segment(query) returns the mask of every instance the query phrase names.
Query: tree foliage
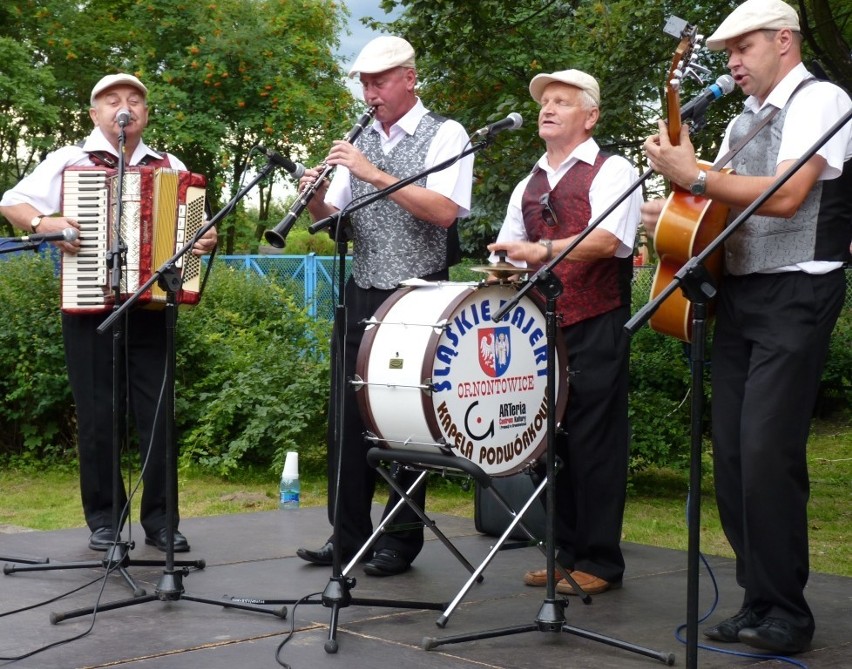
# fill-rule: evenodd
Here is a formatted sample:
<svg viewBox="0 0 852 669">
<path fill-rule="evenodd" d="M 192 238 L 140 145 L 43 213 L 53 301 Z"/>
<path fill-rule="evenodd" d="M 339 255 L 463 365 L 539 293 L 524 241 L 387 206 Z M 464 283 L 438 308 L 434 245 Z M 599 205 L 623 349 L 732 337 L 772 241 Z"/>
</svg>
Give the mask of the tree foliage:
<svg viewBox="0 0 852 669">
<path fill-rule="evenodd" d="M 521 130 L 500 135 L 493 146 L 477 154 L 474 214 L 463 223 L 463 234 L 468 253 L 484 255 L 484 244 L 493 239 L 503 217 L 512 187 L 527 173 L 544 148 L 536 130 L 537 106 L 528 93 L 528 83 L 535 74 L 577 67 L 596 76 L 602 88 L 602 116 L 595 135 L 603 147 L 623 154 L 645 171 L 641 142 L 656 130 L 655 120 L 662 115 L 666 75 L 678 40 L 662 32 L 668 16 L 677 16 L 695 25 L 707 36 L 741 0 L 673 0 L 641 3 L 631 0 L 480 0 L 472 4 L 463 0 L 384 0 L 382 7 L 388 11 L 403 9 L 399 19 L 384 24 L 374 19 L 372 26 L 406 37 L 416 47 L 422 96 L 434 110 L 457 119 L 472 130 L 517 110 L 526 120 Z M 816 51 L 826 71 L 841 85 L 852 86 L 849 74 L 850 6 L 842 0 L 800 0 L 800 13 L 807 19 L 806 42 L 809 57 Z M 741 93 L 720 100 L 708 111 L 706 128 L 692 139 L 703 157 L 714 156 L 725 125 L 741 106 Z M 687 80 L 682 95 L 686 101 L 725 71 L 724 54 L 702 51 L 702 61 L 713 73 L 702 82 Z M 650 182 L 650 188 L 661 189 L 661 183 Z"/>
<path fill-rule="evenodd" d="M 215 207 L 235 193 L 250 167 L 250 150 L 259 141 L 284 153 L 299 154 L 337 127 L 338 120 L 348 118 L 352 101 L 333 53 L 348 13 L 336 0 L 218 0 L 207 3 L 193 3 L 182 0 L 90 0 L 84 4 L 53 0 L 25 0 L 2 10 L 5 20 L 0 27 L 0 54 L 14 66 L 0 74 L 0 99 L 4 120 L 0 126 L 0 162 L 6 170 L 1 186 L 8 187 L 27 173 L 47 149 L 77 141 L 90 131 L 88 111 L 90 87 L 104 74 L 119 71 L 133 72 L 147 84 L 152 115 L 146 139 L 153 146 L 179 155 L 191 170 L 205 174 L 213 186 L 208 193 Z M 234 226 L 226 219 L 224 230 L 227 252 L 233 252 Z M 342 109 L 342 114 L 329 114 L 329 109 Z"/>
</svg>

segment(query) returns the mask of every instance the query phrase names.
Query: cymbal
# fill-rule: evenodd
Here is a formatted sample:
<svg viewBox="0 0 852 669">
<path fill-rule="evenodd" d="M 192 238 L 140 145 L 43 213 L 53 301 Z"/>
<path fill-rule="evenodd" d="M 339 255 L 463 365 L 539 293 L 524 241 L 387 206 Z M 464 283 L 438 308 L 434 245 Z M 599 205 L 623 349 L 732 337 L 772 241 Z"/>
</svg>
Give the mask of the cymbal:
<svg viewBox="0 0 852 669">
<path fill-rule="evenodd" d="M 523 267 L 518 267 L 510 263 L 502 262 L 481 266 L 475 266 L 468 268 L 473 271 L 488 274 L 492 274 L 498 278 L 507 278 L 513 275 L 530 273 L 533 270 Z"/>
</svg>

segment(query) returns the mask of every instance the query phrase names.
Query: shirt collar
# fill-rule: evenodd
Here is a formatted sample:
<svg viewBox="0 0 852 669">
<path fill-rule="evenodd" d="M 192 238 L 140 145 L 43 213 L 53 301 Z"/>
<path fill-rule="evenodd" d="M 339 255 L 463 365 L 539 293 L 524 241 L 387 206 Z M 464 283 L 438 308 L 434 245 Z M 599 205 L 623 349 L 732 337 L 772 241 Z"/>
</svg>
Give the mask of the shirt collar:
<svg viewBox="0 0 852 669">
<path fill-rule="evenodd" d="M 771 105 L 780 109 L 783 109 L 798 85 L 804 80 L 812 76 L 803 63 L 799 63 L 775 86 L 768 96 L 763 106 Z M 745 101 L 745 109 L 755 113 L 761 109 L 762 107 L 755 96 L 749 96 Z"/>
<path fill-rule="evenodd" d="M 106 138 L 99 127 L 95 127 L 85 141 L 82 150 L 88 153 L 100 151 L 109 153 L 117 158 L 118 154 L 116 150 Z M 162 155 L 151 149 L 140 139 L 139 143 L 136 148 L 128 163 L 130 165 L 137 165 L 147 156 L 151 156 L 155 158 L 162 158 Z"/>
<path fill-rule="evenodd" d="M 401 131 L 409 135 L 414 134 L 422 118 L 429 112 L 418 96 L 415 105 L 394 124 L 391 127 L 388 136 L 392 136 Z M 374 119 L 371 128 L 376 132 L 384 134 L 380 121 Z"/>
<path fill-rule="evenodd" d="M 578 161 L 582 161 L 593 166 L 599 151 L 599 147 L 593 137 L 589 138 L 576 147 L 560 164 L 556 169 L 551 168 L 548 162 L 546 153 L 540 157 L 538 164 L 541 169 L 548 173 L 555 173 L 566 169 Z"/>
</svg>

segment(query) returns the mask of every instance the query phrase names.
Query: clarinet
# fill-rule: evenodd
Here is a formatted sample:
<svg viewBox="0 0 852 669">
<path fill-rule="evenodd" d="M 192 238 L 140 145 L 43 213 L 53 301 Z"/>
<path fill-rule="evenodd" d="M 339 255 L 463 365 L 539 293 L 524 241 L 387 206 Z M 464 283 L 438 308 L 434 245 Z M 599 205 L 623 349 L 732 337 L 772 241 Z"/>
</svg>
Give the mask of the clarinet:
<svg viewBox="0 0 852 669">
<path fill-rule="evenodd" d="M 267 242 L 274 247 L 282 249 L 285 245 L 285 238 L 290 229 L 305 208 L 315 195 L 320 185 L 331 176 L 334 166 L 323 163 L 321 172 L 317 179 L 301 192 L 282 221 L 272 229 L 266 231 L 264 236 Z M 343 139 L 344 142 L 353 143 L 372 120 L 376 113 L 376 107 L 370 107 L 359 119 Z"/>
</svg>

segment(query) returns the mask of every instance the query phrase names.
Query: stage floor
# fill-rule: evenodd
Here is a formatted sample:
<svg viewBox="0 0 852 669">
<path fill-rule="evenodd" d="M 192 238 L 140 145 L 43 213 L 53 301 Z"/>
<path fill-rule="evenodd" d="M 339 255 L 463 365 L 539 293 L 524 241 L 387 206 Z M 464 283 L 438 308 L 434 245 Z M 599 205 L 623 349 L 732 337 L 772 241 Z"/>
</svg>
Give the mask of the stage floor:
<svg viewBox="0 0 852 669">
<path fill-rule="evenodd" d="M 105 611 L 105 604 L 131 597 L 130 589 L 118 574 L 108 576 L 97 616 L 69 617 L 53 625 L 50 617 L 94 606 L 103 584 L 102 554 L 87 550 L 88 530 L 78 529 L 47 532 L 0 533 L 0 561 L 7 565 L 0 579 L 0 657 L 21 656 L 53 642 L 61 645 L 13 663 L 0 661 L 0 665 L 26 669 L 121 667 L 128 669 L 219 669 L 277 667 L 276 652 L 294 620 L 296 633 L 282 649 L 279 657 L 294 669 L 393 667 L 416 669 L 634 668 L 664 666 L 662 659 L 672 653 L 676 666 L 686 666 L 686 646 L 676 639 L 676 629 L 686 621 L 687 560 L 684 552 L 626 543 L 627 574 L 622 589 L 595 596 L 588 606 L 572 596 L 564 612 L 567 632 L 530 631 L 424 649 L 424 640 L 534 625 L 545 598 L 545 590 L 524 586 L 520 578 L 526 569 L 544 566 L 544 558 L 535 546 L 500 551 L 484 571 L 484 581 L 473 585 L 450 614 L 443 629 L 436 624 L 470 577 L 468 571 L 428 530 L 425 548 L 409 573 L 389 578 L 368 577 L 357 567 L 348 575 L 356 579 L 352 604 L 340 609 L 337 631 L 338 653 L 324 651 L 333 610 L 321 604 L 318 594 L 294 611 L 291 602 L 326 589 L 332 569 L 309 565 L 294 555 L 298 546 L 319 547 L 330 534 L 324 507 L 186 519 L 180 525 L 193 551 L 175 556 L 178 561 L 205 561 L 204 569 L 193 569 L 181 579 L 185 592 L 177 601 L 153 600 Z M 818 623 L 812 651 L 795 658 L 811 669 L 852 667 L 852 579 L 812 573 L 807 594 Z M 476 533 L 472 520 L 438 515 L 433 520 L 475 567 L 483 561 L 496 539 Z M 742 593 L 735 585 L 733 561 L 711 556 L 708 560 L 719 587 L 719 606 L 704 626 L 736 612 Z M 731 656 L 699 648 L 698 665 L 706 668 L 791 666 L 781 661 Z M 164 565 L 133 565 L 126 569 L 139 586 L 153 594 L 166 583 Z M 220 606 L 231 597 L 243 600 L 281 600 L 287 611 L 287 618 Z M 85 568 L 30 572 L 16 571 L 26 560 L 48 557 L 51 564 L 95 560 Z M 162 560 L 163 554 L 145 545 L 141 528 L 134 526 L 133 560 Z M 714 601 L 713 580 L 703 566 L 700 578 L 701 617 Z M 429 602 L 438 609 L 410 609 L 375 604 L 374 600 Z M 577 629 L 629 644 L 629 650 L 585 637 Z M 66 594 L 93 581 L 91 585 L 60 600 L 32 610 L 8 614 Z M 746 645 L 730 644 L 725 651 L 748 652 Z"/>
</svg>

